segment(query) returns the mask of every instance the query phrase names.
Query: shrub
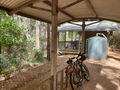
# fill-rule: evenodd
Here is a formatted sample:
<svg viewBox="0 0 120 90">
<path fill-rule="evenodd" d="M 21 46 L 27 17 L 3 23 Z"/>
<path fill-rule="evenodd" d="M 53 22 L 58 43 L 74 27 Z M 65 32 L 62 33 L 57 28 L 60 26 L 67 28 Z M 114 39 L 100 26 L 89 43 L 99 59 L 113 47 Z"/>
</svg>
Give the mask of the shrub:
<svg viewBox="0 0 120 90">
<path fill-rule="evenodd" d="M 0 55 L 0 74 L 2 74 L 7 73 L 11 71 L 10 68 L 10 61 L 7 59 L 1 54 Z"/>
</svg>

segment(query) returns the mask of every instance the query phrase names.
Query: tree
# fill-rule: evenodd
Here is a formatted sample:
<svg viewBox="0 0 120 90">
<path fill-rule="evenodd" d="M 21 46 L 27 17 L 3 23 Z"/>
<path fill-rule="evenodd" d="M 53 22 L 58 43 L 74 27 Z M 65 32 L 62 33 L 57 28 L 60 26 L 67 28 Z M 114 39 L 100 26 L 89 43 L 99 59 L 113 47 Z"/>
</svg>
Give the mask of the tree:
<svg viewBox="0 0 120 90">
<path fill-rule="evenodd" d="M 36 21 L 36 49 L 38 53 L 40 49 L 40 39 L 39 41 L 40 35 L 40 28 L 39 30 L 40 22 L 38 21 Z"/>
<path fill-rule="evenodd" d="M 47 58 L 50 62 L 50 24 L 47 24 Z"/>
<path fill-rule="evenodd" d="M 3 47 L 1 46 L 6 47 L 7 47 L 7 50 L 6 50 L 9 55 L 11 52 L 11 46 L 17 45 L 21 45 L 19 44 L 25 40 L 25 34 L 23 37 L 22 31 L 23 33 L 23 29 L 19 27 L 19 23 L 18 25 L 17 21 L 13 20 L 6 14 L 1 12 L 0 15 L 1 13 L 0 22 L 0 46 Z"/>
</svg>

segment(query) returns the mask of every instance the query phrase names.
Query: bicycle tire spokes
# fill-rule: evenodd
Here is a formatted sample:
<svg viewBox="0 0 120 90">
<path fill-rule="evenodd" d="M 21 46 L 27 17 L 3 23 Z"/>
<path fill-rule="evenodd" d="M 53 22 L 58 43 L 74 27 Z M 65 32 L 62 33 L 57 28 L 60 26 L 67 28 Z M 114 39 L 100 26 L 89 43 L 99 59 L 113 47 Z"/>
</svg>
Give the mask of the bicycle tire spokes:
<svg viewBox="0 0 120 90">
<path fill-rule="evenodd" d="M 90 74 L 88 69 L 85 64 L 82 64 L 82 70 L 84 78 L 88 81 L 90 80 Z"/>
<path fill-rule="evenodd" d="M 83 77 L 81 75 L 83 74 L 80 74 L 80 70 L 75 69 L 71 74 L 70 77 L 71 79 L 70 80 L 72 89 L 74 90 L 78 90 L 76 89 L 81 90 L 80 88 L 82 88 L 82 85 Z"/>
</svg>

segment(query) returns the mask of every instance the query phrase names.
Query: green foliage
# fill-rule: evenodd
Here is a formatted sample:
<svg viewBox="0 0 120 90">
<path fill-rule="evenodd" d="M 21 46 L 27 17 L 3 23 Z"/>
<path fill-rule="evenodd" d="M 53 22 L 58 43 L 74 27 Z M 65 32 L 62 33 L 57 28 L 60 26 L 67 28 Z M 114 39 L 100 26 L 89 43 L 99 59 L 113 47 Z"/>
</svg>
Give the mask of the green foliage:
<svg viewBox="0 0 120 90">
<path fill-rule="evenodd" d="M 65 32 L 60 32 L 59 35 L 59 41 L 65 41 Z"/>
<path fill-rule="evenodd" d="M 12 50 L 11 52 L 16 53 L 16 51 L 18 51 L 22 52 L 24 48 L 24 52 L 25 51 L 26 41 L 27 41 L 26 32 L 24 29 L 25 28 L 21 28 L 16 20 L 11 20 L 13 19 L 6 14 L 7 13 L 1 12 L 0 13 L 0 41 L 2 44 L 2 48 L 5 53 L 6 48 L 7 50 L 8 48 Z"/>
<path fill-rule="evenodd" d="M 3 45 L 8 46 L 6 45 L 20 44 L 21 41 L 23 41 L 19 38 L 21 38 L 21 35 L 22 29 L 19 27 L 17 22 L 12 20 L 10 17 L 7 17 L 3 19 L 0 21 L 1 22 L 0 25 L 0 33 L 1 31 L 0 36 L 0 41 L 1 41 Z"/>
<path fill-rule="evenodd" d="M 9 60 L 5 58 L 1 53 L 0 56 L 0 74 L 6 73 L 11 71 L 10 68 L 10 64 Z"/>
<path fill-rule="evenodd" d="M 116 48 L 120 48 L 120 30 L 116 31 L 114 31 L 112 36 L 109 37 L 109 42 L 110 40 L 109 44 L 110 46 L 114 46 Z"/>
<path fill-rule="evenodd" d="M 73 34 L 73 32 L 68 32 L 68 37 L 71 38 Z"/>
<path fill-rule="evenodd" d="M 13 58 L 10 60 L 4 57 L 4 55 L 0 54 L 0 74 L 10 73 L 12 71 L 18 69 L 16 68 L 20 65 L 20 61 L 19 63 L 20 59 L 18 58 Z"/>
<path fill-rule="evenodd" d="M 20 59 L 18 58 L 12 58 L 10 61 L 12 66 L 16 68 L 20 65 Z"/>
<path fill-rule="evenodd" d="M 43 47 L 40 51 L 39 53 L 38 51 L 38 55 L 36 57 L 36 61 L 41 62 L 43 61 L 43 57 L 45 49 Z"/>
<path fill-rule="evenodd" d="M 10 63 L 1 53 L 0 56 L 0 74 L 5 73 L 9 71 L 9 63 Z"/>
<path fill-rule="evenodd" d="M 27 61 L 24 61 L 25 66 L 26 65 L 28 65 L 32 66 L 40 63 L 44 61 L 44 62 L 48 62 L 48 60 L 44 58 L 44 54 L 45 50 L 43 47 L 40 51 L 41 52 L 35 52 L 34 59 L 33 56 L 31 61 L 28 57 L 26 60 Z"/>
<path fill-rule="evenodd" d="M 26 30 L 25 32 L 24 28 L 21 28 L 16 20 L 14 20 L 10 17 L 4 12 L 0 12 L 0 41 L 2 44 L 2 54 L 0 56 L 0 73 L 4 73 L 9 72 L 17 68 L 20 64 L 20 59 L 18 59 L 24 56 L 24 55 L 21 54 L 25 54 L 26 48 L 26 40 L 27 42 L 26 34 Z M 10 51 L 9 55 L 8 53 L 8 48 Z M 19 58 L 17 58 L 18 56 Z"/>
<path fill-rule="evenodd" d="M 15 17 L 12 17 L 12 18 L 5 13 L 0 11 L 0 40 L 2 47 L 2 53 L 0 57 L 0 73 L 3 73 L 10 72 L 18 68 L 18 66 L 21 66 L 19 65 L 24 63 L 22 62 L 26 62 L 26 64 L 38 64 L 44 61 L 48 61 L 47 60 L 43 58 L 46 46 L 46 24 L 42 22 L 40 24 L 40 46 L 45 48 L 41 48 L 41 49 L 38 56 L 34 57 L 34 60 L 28 60 L 25 58 L 29 57 L 30 54 L 33 55 L 36 53 L 35 42 L 36 42 L 35 35 L 35 20 L 30 19 L 22 17 L 15 15 Z M 10 50 L 10 53 L 7 52 Z M 26 29 L 26 30 L 24 29 L 25 27 Z"/>
</svg>

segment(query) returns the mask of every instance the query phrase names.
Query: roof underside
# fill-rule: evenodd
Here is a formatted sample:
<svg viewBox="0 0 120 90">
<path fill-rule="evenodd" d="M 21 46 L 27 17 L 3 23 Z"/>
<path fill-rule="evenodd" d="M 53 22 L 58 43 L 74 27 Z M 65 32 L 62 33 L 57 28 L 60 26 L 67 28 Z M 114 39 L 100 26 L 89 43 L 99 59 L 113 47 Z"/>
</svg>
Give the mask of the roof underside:
<svg viewBox="0 0 120 90">
<path fill-rule="evenodd" d="M 88 24 L 93 23 L 94 23 L 94 21 L 90 22 L 92 21 L 88 22 L 86 22 L 86 25 L 89 25 L 85 27 L 85 31 L 108 31 L 106 32 L 118 30 L 118 26 L 117 23 L 108 21 L 103 21 L 90 25 Z M 79 24 L 80 24 L 80 25 L 76 25 L 68 23 L 63 24 L 58 27 L 58 31 L 60 32 L 71 31 L 80 31 L 81 33 L 82 29 L 82 26 L 80 26 L 82 23 L 83 22 L 75 22 L 73 23 Z"/>
<path fill-rule="evenodd" d="M 111 20 L 115 21 L 120 22 L 120 0 L 58 0 L 58 24 L 75 20 L 88 19 L 102 19 Z M 27 17 L 42 21 L 49 23 L 51 23 L 51 12 L 52 0 L 0 0 L 0 9 L 5 11 L 10 15 L 16 14 Z"/>
</svg>

